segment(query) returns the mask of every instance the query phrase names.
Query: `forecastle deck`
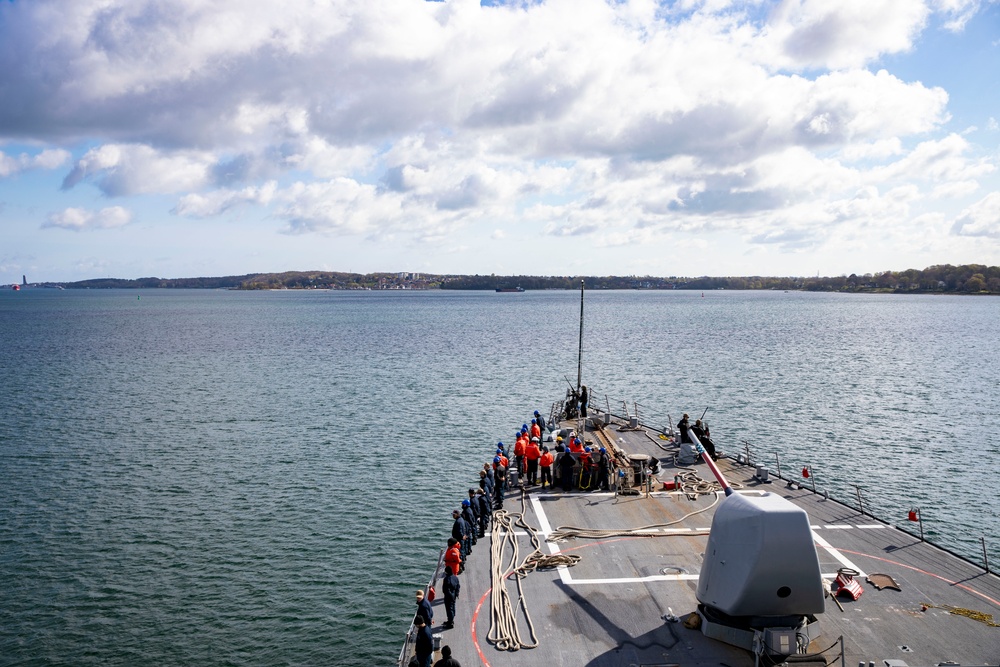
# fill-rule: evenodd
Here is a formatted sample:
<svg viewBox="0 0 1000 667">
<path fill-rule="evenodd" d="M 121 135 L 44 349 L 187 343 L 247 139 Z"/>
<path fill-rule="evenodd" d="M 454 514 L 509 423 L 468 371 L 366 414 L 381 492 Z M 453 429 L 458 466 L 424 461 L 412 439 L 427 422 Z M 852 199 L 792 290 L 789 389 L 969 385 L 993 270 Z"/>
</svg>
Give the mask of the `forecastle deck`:
<svg viewBox="0 0 1000 667">
<path fill-rule="evenodd" d="M 638 495 L 529 488 L 510 490 L 503 506 L 510 522 L 524 521 L 511 531 L 500 526 L 477 543 L 463 573 L 454 630 L 440 630 L 445 614 L 438 589 L 434 632 L 463 665 L 513 666 L 518 665 L 589 666 L 662 665 L 751 667 L 756 662 L 752 653 L 709 638 L 683 623 L 698 605 L 695 595 L 709 529 L 720 495 L 706 482 L 712 477 L 703 463 L 691 468 L 707 484 L 696 487 L 690 469 L 673 466 L 673 448 L 655 431 L 614 422 L 600 434 L 587 430 L 585 437 L 615 444 L 630 454 L 655 456 L 663 466 L 657 480 Z M 754 477 L 755 469 L 725 457 L 718 464 L 736 490 L 776 493 L 807 511 L 825 582 L 832 582 L 841 568 L 855 569 L 864 591 L 859 599 L 828 597 L 810 653 L 809 664 L 878 665 L 997 665 L 1000 660 L 1000 628 L 989 623 L 1000 608 L 1000 579 L 984 569 L 835 500 L 776 478 L 765 484 Z M 575 565 L 533 569 L 520 577 L 509 573 L 535 551 L 534 538 L 542 555 L 578 555 Z M 593 537 L 546 541 L 560 526 L 613 531 Z M 876 573 L 890 575 L 900 590 L 875 588 L 865 578 Z M 685 491 L 656 491 L 677 474 L 686 474 Z M 498 581 L 502 581 L 508 603 L 493 599 Z M 517 623 L 501 618 L 509 610 Z"/>
</svg>

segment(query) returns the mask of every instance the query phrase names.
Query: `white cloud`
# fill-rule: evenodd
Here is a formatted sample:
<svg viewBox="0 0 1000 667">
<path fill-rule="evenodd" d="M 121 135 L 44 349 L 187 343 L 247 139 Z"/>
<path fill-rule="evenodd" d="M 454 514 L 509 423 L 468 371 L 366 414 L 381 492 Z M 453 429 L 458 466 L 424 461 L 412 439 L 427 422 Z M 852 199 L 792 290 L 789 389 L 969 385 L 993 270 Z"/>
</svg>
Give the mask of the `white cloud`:
<svg viewBox="0 0 1000 667">
<path fill-rule="evenodd" d="M 0 178 L 7 177 L 26 170 L 35 169 L 54 169 L 60 167 L 70 159 L 71 155 L 68 151 L 60 149 L 46 149 L 35 155 L 30 155 L 26 153 L 22 153 L 17 156 L 9 156 L 0 150 Z"/>
<path fill-rule="evenodd" d="M 260 187 L 247 187 L 240 190 L 218 190 L 203 194 L 195 193 L 183 196 L 173 212 L 179 215 L 190 217 L 208 217 L 215 216 L 241 205 L 256 204 L 267 206 L 274 197 L 277 187 L 273 180 Z"/>
<path fill-rule="evenodd" d="M 1000 238 L 1000 192 L 992 192 L 962 212 L 954 222 L 952 228 L 952 233 L 963 236 Z"/>
<path fill-rule="evenodd" d="M 961 32 L 970 19 L 978 12 L 982 4 L 981 0 L 931 0 L 931 4 L 935 10 L 945 16 L 945 20 L 944 29 L 954 32 Z"/>
<path fill-rule="evenodd" d="M 381 227 L 403 222 L 404 216 L 400 196 L 378 196 L 374 186 L 368 186 L 346 178 L 340 178 L 327 182 L 307 183 L 297 182 L 279 194 L 283 205 L 277 215 L 288 222 L 290 232 L 297 233 L 312 231 L 332 232 L 337 231 L 353 234 L 370 233 Z"/>
<path fill-rule="evenodd" d="M 912 48 L 914 39 L 923 27 L 929 14 L 929 9 L 923 0 L 839 0 L 835 3 L 824 0 L 785 0 L 780 3 L 768 22 L 768 36 L 776 56 L 776 64 L 791 69 L 818 67 L 836 69 L 860 67 L 882 55 L 906 51 Z"/>
<path fill-rule="evenodd" d="M 234 212 L 277 220 L 287 231 L 435 243 L 461 230 L 487 238 L 520 225 L 609 247 L 653 243 L 684 234 L 720 231 L 791 251 L 813 248 L 861 229 L 896 230 L 898 216 L 919 216 L 921 206 L 941 206 L 973 194 L 994 172 L 996 159 L 949 129 L 948 92 L 877 68 L 915 48 L 933 18 L 958 24 L 979 10 L 976 0 L 778 0 L 774 2 L 549 0 L 483 8 L 476 0 L 273 3 L 257 0 L 178 0 L 167 7 L 152 0 L 36 0 L 30 3 L 0 3 L 0 100 L 0 128 L 30 145 L 74 146 L 79 157 L 62 182 L 66 190 L 87 183 L 109 198 L 172 195 L 175 214 L 205 219 Z M 0 155 L 0 176 L 66 163 L 61 147 L 29 158 Z M 71 228 L 99 227 L 99 215 L 69 208 L 45 224 Z"/>
<path fill-rule="evenodd" d="M 68 190 L 84 180 L 92 180 L 102 192 L 109 196 L 119 196 L 143 193 L 169 193 L 201 188 L 209 182 L 210 168 L 215 160 L 210 154 L 189 151 L 167 154 L 149 146 L 130 144 L 107 144 L 91 150 L 78 160 L 72 171 L 64 179 L 63 188 Z"/>
<path fill-rule="evenodd" d="M 930 196 L 935 199 L 960 199 L 968 196 L 980 189 L 979 183 L 974 180 L 957 181 L 944 183 L 934 188 Z"/>
<path fill-rule="evenodd" d="M 877 160 L 900 155 L 904 152 L 901 140 L 897 137 L 878 140 L 871 142 L 852 143 L 845 146 L 841 153 L 844 159 L 851 162 L 855 161 L 872 159 Z"/>
<path fill-rule="evenodd" d="M 957 134 L 951 134 L 939 140 L 932 140 L 919 143 L 915 148 L 900 159 L 884 167 L 873 170 L 873 175 L 882 180 L 899 179 L 922 181 L 932 181 L 940 185 L 952 182 L 962 182 L 971 181 L 995 172 L 996 167 L 985 158 L 971 159 L 965 156 L 971 149 L 967 139 Z"/>
<path fill-rule="evenodd" d="M 132 219 L 132 213 L 123 207 L 115 206 L 101 209 L 97 211 L 92 211 L 80 208 L 67 208 L 60 212 L 51 214 L 41 227 L 66 229 L 76 231 L 89 231 L 97 229 L 106 229 L 122 227 L 130 223 Z"/>
</svg>

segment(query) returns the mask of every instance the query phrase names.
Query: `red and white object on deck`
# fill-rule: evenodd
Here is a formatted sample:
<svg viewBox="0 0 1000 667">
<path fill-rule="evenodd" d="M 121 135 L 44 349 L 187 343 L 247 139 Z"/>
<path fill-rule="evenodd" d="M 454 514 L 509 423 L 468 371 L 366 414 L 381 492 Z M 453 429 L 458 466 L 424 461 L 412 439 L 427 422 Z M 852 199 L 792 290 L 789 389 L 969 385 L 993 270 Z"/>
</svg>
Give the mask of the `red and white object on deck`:
<svg viewBox="0 0 1000 667">
<path fill-rule="evenodd" d="M 853 600 L 857 600 L 863 593 L 863 589 L 860 584 L 854 577 L 858 576 L 859 572 L 855 570 L 847 568 L 842 568 L 838 570 L 838 574 L 834 582 L 835 589 L 834 595 L 838 596 L 846 592 Z"/>
</svg>

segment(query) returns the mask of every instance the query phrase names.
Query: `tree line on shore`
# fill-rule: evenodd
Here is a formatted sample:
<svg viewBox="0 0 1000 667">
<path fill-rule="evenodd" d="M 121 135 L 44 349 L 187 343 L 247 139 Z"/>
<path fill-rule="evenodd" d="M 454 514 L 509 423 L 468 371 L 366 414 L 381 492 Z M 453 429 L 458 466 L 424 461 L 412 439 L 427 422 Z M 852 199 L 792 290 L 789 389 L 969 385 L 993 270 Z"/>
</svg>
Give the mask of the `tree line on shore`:
<svg viewBox="0 0 1000 667">
<path fill-rule="evenodd" d="M 922 270 L 911 269 L 859 275 L 855 274 L 832 277 L 778 277 L 756 276 L 722 277 L 551 276 L 445 275 L 407 273 L 284 272 L 235 276 L 168 279 L 157 278 L 121 279 L 107 278 L 64 283 L 39 283 L 35 285 L 76 289 L 129 288 L 188 288 L 254 290 L 287 289 L 342 289 L 351 290 L 422 289 L 488 290 L 502 288 L 521 288 L 525 290 L 556 289 L 579 289 L 581 280 L 588 289 L 788 290 L 851 292 L 940 293 L 985 293 L 1000 294 L 1000 267 L 975 264 L 955 266 L 945 264 L 932 266 Z"/>
</svg>

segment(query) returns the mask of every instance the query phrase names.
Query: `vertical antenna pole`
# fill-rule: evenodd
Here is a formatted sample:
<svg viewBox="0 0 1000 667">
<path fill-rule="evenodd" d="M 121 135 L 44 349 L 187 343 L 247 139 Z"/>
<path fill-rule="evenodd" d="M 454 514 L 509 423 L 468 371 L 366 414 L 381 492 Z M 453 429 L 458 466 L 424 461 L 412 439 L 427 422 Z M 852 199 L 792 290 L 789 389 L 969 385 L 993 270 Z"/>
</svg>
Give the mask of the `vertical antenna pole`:
<svg viewBox="0 0 1000 667">
<path fill-rule="evenodd" d="M 584 280 L 581 278 L 580 287 L 580 324 L 579 341 L 578 364 L 578 370 L 577 393 L 579 394 L 582 383 L 582 354 L 583 334 L 584 312 Z"/>
</svg>

